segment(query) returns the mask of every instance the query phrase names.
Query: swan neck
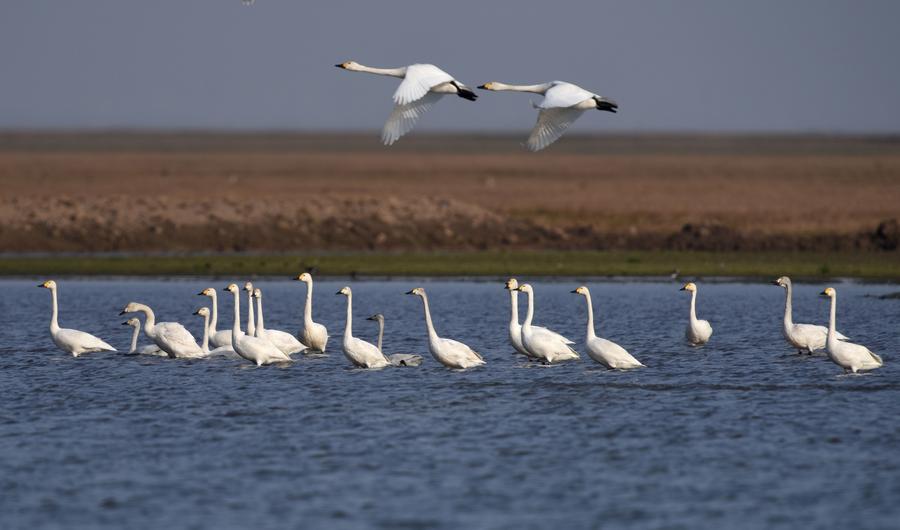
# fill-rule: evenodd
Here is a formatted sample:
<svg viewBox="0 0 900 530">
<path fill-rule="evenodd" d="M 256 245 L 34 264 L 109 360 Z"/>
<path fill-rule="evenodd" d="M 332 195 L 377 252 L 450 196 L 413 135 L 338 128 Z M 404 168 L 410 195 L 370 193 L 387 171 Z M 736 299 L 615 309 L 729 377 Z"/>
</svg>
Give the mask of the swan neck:
<svg viewBox="0 0 900 530">
<path fill-rule="evenodd" d="M 784 323 L 786 327 L 790 327 L 792 324 L 792 287 L 789 283 L 786 287 L 786 299 L 785 304 Z"/>
<path fill-rule="evenodd" d="M 209 331 L 210 319 L 209 315 L 204 315 L 204 323 L 202 344 L 201 349 L 203 353 L 209 353 Z"/>
<path fill-rule="evenodd" d="M 346 322 L 345 326 L 344 335 L 345 339 L 352 337 L 352 294 L 347 294 L 347 307 Z"/>
<path fill-rule="evenodd" d="M 59 330 L 58 319 L 58 308 L 57 291 L 55 287 L 51 289 L 52 305 L 52 312 L 50 326 L 51 331 L 55 332 L 55 331 Z"/>
<path fill-rule="evenodd" d="M 528 300 L 526 317 L 523 323 L 523 327 L 530 327 L 532 323 L 534 310 L 534 302 L 533 291 L 527 291 L 527 300 Z"/>
<path fill-rule="evenodd" d="M 207 327 L 209 328 L 211 333 L 215 333 L 217 325 L 217 295 L 215 291 L 212 291 L 211 299 L 212 303 L 212 313 L 211 318 Z"/>
<path fill-rule="evenodd" d="M 263 334 L 265 330 L 262 303 L 262 298 L 256 298 L 257 318 L 256 334 L 259 336 Z"/>
<path fill-rule="evenodd" d="M 136 304 L 139 310 L 145 314 L 144 330 L 148 337 L 152 335 L 153 330 L 155 327 L 155 315 L 153 311 L 150 307 L 143 304 Z"/>
<path fill-rule="evenodd" d="M 594 318 L 594 314 L 590 292 L 585 295 L 586 300 L 588 316 L 587 330 L 586 334 L 589 339 L 596 337 L 595 331 Z"/>
<path fill-rule="evenodd" d="M 525 92 L 541 94 L 545 94 L 550 87 L 549 83 L 530 85 L 515 85 L 493 82 L 490 90 L 497 91 L 506 91 Z"/>
<path fill-rule="evenodd" d="M 361 65 L 352 68 L 348 68 L 348 70 L 369 73 L 379 75 L 401 78 L 405 77 L 407 71 L 407 67 L 393 68 L 377 68 Z"/>
<path fill-rule="evenodd" d="M 247 328 L 247 334 L 251 336 L 256 336 L 256 325 L 254 320 L 254 316 L 253 301 L 252 292 L 248 291 L 248 305 Z"/>
<path fill-rule="evenodd" d="M 511 289 L 510 292 L 511 308 L 511 312 L 510 325 L 518 325 L 519 321 L 518 312 L 518 291 Z"/>
<path fill-rule="evenodd" d="M 693 323 L 697 321 L 696 312 L 696 303 L 697 291 L 691 291 L 690 317 L 690 321 Z"/>
<path fill-rule="evenodd" d="M 307 284 L 307 289 L 306 300 L 304 308 L 304 322 L 307 327 L 311 326 L 312 322 L 311 312 L 312 308 L 312 298 L 313 284 L 311 280 Z"/>
<path fill-rule="evenodd" d="M 837 296 L 836 293 L 831 297 L 830 312 L 829 325 L 827 337 L 827 341 L 830 342 L 834 340 L 836 335 L 836 298 Z"/>
<path fill-rule="evenodd" d="M 234 299 L 234 313 L 233 326 L 232 330 L 233 340 L 234 340 L 239 336 L 243 334 L 240 327 L 240 293 L 238 292 L 233 293 Z"/>
<path fill-rule="evenodd" d="M 137 342 L 139 334 L 139 326 L 134 326 L 132 335 L 130 348 L 129 353 L 134 353 L 137 348 Z"/>
<path fill-rule="evenodd" d="M 437 335 L 433 325 L 428 299 L 426 294 L 422 293 L 422 297 L 424 308 L 427 329 L 430 339 L 436 339 Z"/>
</svg>

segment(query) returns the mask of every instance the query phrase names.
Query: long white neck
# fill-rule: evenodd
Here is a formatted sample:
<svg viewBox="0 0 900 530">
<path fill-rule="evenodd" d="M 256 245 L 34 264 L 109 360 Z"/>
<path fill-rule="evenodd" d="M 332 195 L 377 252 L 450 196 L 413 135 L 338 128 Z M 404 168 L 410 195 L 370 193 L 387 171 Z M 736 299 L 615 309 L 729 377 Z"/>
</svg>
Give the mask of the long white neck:
<svg viewBox="0 0 900 530">
<path fill-rule="evenodd" d="M 784 323 L 785 327 L 792 327 L 792 288 L 791 284 L 786 284 L 786 296 L 784 318 Z"/>
<path fill-rule="evenodd" d="M 379 351 L 383 351 L 382 348 L 382 344 L 384 328 L 384 323 L 383 319 L 379 319 L 377 320 L 379 328 L 377 343 L 377 347 Z"/>
<path fill-rule="evenodd" d="M 587 304 L 588 319 L 587 324 L 587 330 L 586 335 L 588 339 L 594 338 L 596 337 L 594 323 L 594 315 L 591 296 L 589 292 L 585 293 L 585 297 Z"/>
<path fill-rule="evenodd" d="M 525 92 L 541 94 L 545 94 L 552 84 L 548 83 L 529 85 L 513 85 L 496 82 L 492 82 L 490 90 L 495 91 L 508 91 Z"/>
<path fill-rule="evenodd" d="M 208 348 L 209 340 L 209 336 L 210 318 L 208 314 L 204 316 L 203 336 L 201 349 L 203 353 L 209 353 L 209 346 Z"/>
<path fill-rule="evenodd" d="M 827 342 L 831 342 L 835 340 L 836 336 L 836 298 L 837 296 L 835 292 L 831 297 L 830 315 L 828 332 L 827 337 Z"/>
<path fill-rule="evenodd" d="M 347 293 L 347 308 L 346 323 L 344 333 L 344 339 L 352 338 L 352 293 Z"/>
<path fill-rule="evenodd" d="M 256 336 L 256 326 L 254 316 L 252 290 L 248 291 L 248 306 L 247 329 L 247 334 L 251 336 Z"/>
<path fill-rule="evenodd" d="M 210 297 L 212 302 L 212 315 L 210 320 L 208 326 L 210 333 L 215 334 L 217 326 L 217 293 L 213 290 Z"/>
<path fill-rule="evenodd" d="M 133 326 L 133 331 L 129 353 L 134 353 L 137 348 L 137 342 L 139 334 L 139 325 L 135 325 L 137 326 Z"/>
<path fill-rule="evenodd" d="M 238 290 L 233 293 L 234 297 L 234 315 L 232 333 L 234 340 L 243 334 L 240 327 L 240 311 L 239 304 L 240 294 Z"/>
<path fill-rule="evenodd" d="M 530 290 L 526 292 L 528 301 L 526 317 L 523 323 L 523 328 L 527 327 L 530 328 L 532 323 L 534 310 L 534 306 L 533 291 Z"/>
<path fill-rule="evenodd" d="M 307 284 L 307 292 L 305 305 L 304 310 L 304 322 L 306 326 L 310 326 L 313 322 L 311 317 L 313 284 L 311 279 Z"/>
<path fill-rule="evenodd" d="M 690 318 L 690 323 L 697 323 L 696 310 L 696 301 L 697 291 L 691 291 Z"/>
<path fill-rule="evenodd" d="M 406 77 L 407 67 L 393 68 L 377 68 L 360 65 L 348 67 L 347 70 L 374 74 L 379 75 L 402 78 Z"/>
<path fill-rule="evenodd" d="M 438 336 L 434 328 L 430 311 L 427 295 L 423 292 L 421 297 L 423 301 L 425 315 L 427 331 L 428 331 L 429 339 L 434 340 L 438 338 Z"/>
<path fill-rule="evenodd" d="M 263 316 L 262 301 L 262 297 L 256 298 L 257 314 L 257 323 L 255 333 L 256 336 L 261 336 L 265 334 L 264 320 Z"/>
<path fill-rule="evenodd" d="M 55 287 L 51 289 L 52 303 L 52 314 L 51 318 L 50 327 L 51 332 L 55 332 L 59 330 L 58 319 L 58 310 L 57 291 Z"/>
<path fill-rule="evenodd" d="M 511 310 L 510 325 L 519 325 L 518 308 L 518 290 L 510 289 Z"/>
<path fill-rule="evenodd" d="M 134 304 L 138 311 L 143 312 L 145 316 L 144 328 L 145 332 L 148 336 L 152 338 L 153 333 L 155 326 L 155 315 L 151 308 L 143 304 Z"/>
</svg>

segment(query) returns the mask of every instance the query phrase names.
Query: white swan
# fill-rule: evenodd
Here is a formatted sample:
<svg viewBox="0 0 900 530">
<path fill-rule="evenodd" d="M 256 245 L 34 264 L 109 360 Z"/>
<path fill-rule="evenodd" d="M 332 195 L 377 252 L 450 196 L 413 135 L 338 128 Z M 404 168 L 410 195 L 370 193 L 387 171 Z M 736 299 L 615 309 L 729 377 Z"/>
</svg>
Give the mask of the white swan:
<svg viewBox="0 0 900 530">
<path fill-rule="evenodd" d="M 266 338 L 280 350 L 289 355 L 301 352 L 308 348 L 291 334 L 283 331 L 265 328 L 262 303 L 262 293 L 259 288 L 255 288 L 253 292 L 253 297 L 256 298 L 257 310 L 257 324 L 254 336 Z"/>
<path fill-rule="evenodd" d="M 211 317 L 209 321 L 209 341 L 213 348 L 217 348 L 226 346 L 231 347 L 231 330 L 225 330 L 217 331 L 218 312 L 217 307 L 217 291 L 213 288 L 206 288 L 197 295 L 207 296 L 211 299 L 212 309 Z"/>
<path fill-rule="evenodd" d="M 445 95 L 452 94 L 474 102 L 478 97 L 473 91 L 436 66 L 429 64 L 415 64 L 404 67 L 387 69 L 367 67 L 353 61 L 348 61 L 335 66 L 346 70 L 395 77 L 403 79 L 393 96 L 395 107 L 385 123 L 382 133 L 382 140 L 385 145 L 391 145 L 413 128 L 420 117 Z"/>
<path fill-rule="evenodd" d="M 571 292 L 584 296 L 586 300 L 588 317 L 585 343 L 588 355 L 594 360 L 610 369 L 617 369 L 622 370 L 643 367 L 645 366 L 641 363 L 622 347 L 611 341 L 595 336 L 594 316 L 590 292 L 586 286 L 580 286 Z"/>
<path fill-rule="evenodd" d="M 527 293 L 528 301 L 528 307 L 526 317 L 522 327 L 522 344 L 533 356 L 546 363 L 552 363 L 560 361 L 580 359 L 578 353 L 571 347 L 572 341 L 565 337 L 548 329 L 532 325 L 534 310 L 534 292 L 532 286 L 528 284 L 522 284 L 517 290 Z"/>
<path fill-rule="evenodd" d="M 590 92 L 576 85 L 561 81 L 552 81 L 547 83 L 532 85 L 512 85 L 496 82 L 489 82 L 477 88 L 492 91 L 511 91 L 536 93 L 545 96 L 541 102 L 532 106 L 540 110 L 536 124 L 526 142 L 527 149 L 531 151 L 540 151 L 560 138 L 574 121 L 578 119 L 585 110 L 593 109 L 615 113 L 618 108 L 617 103 L 611 99 Z"/>
<path fill-rule="evenodd" d="M 392 365 L 390 361 L 381 351 L 378 347 L 364 340 L 352 336 L 352 292 L 350 287 L 345 286 L 335 294 L 347 296 L 347 308 L 346 321 L 342 344 L 343 351 L 348 360 L 356 367 L 367 368 L 382 368 Z"/>
<path fill-rule="evenodd" d="M 826 351 L 830 359 L 845 370 L 853 372 L 873 370 L 882 366 L 883 362 L 882 358 L 864 346 L 839 340 L 836 331 L 836 289 L 828 287 L 820 295 L 830 298 L 830 315 L 828 333 L 826 343 Z"/>
<path fill-rule="evenodd" d="M 272 344 L 268 340 L 244 334 L 240 327 L 240 292 L 236 284 L 231 283 L 224 290 L 234 295 L 234 316 L 232 332 L 232 346 L 236 353 L 241 357 L 259 366 L 268 364 L 293 361 L 290 357 Z"/>
<path fill-rule="evenodd" d="M 256 328 L 256 320 L 254 315 L 253 300 L 253 290 L 254 288 L 252 282 L 247 281 L 245 284 L 243 289 L 247 292 L 248 307 L 247 326 L 247 335 L 254 337 L 257 337 Z"/>
<path fill-rule="evenodd" d="M 414 354 L 404 354 L 401 353 L 397 354 L 385 355 L 393 366 L 419 366 L 423 360 L 422 356 Z M 383 345 L 384 320 L 384 316 L 379 313 L 367 318 L 367 320 L 376 321 L 379 329 L 377 343 L 377 349 L 383 353 L 382 343 Z"/>
<path fill-rule="evenodd" d="M 689 321 L 685 334 L 688 341 L 691 345 L 701 345 L 707 343 L 711 336 L 713 331 L 709 322 L 705 320 L 699 320 L 696 316 L 696 307 L 697 287 L 692 281 L 683 286 L 680 290 L 691 292 L 691 297 Z"/>
<path fill-rule="evenodd" d="M 785 306 L 783 322 L 783 335 L 790 345 L 798 349 L 799 355 L 805 352 L 811 354 L 815 351 L 825 348 L 828 330 L 825 326 L 809 324 L 795 324 L 792 320 L 792 283 L 789 277 L 783 276 L 771 282 L 784 288 L 786 293 Z M 836 337 L 840 340 L 849 340 L 842 334 L 836 331 Z"/>
<path fill-rule="evenodd" d="M 201 316 L 204 320 L 204 328 L 203 337 L 201 345 L 201 350 L 208 355 L 223 355 L 234 356 L 236 353 L 231 346 L 223 346 L 215 348 L 212 350 L 209 349 L 209 343 L 210 335 L 209 331 L 210 327 L 210 310 L 206 307 L 202 307 L 193 314 Z"/>
<path fill-rule="evenodd" d="M 93 335 L 78 330 L 63 328 L 59 328 L 58 322 L 57 283 L 51 279 L 38 285 L 38 287 L 49 289 L 52 297 L 52 314 L 50 324 L 50 332 L 53 342 L 61 349 L 77 357 L 83 353 L 87 353 L 103 351 L 117 351 L 112 346 Z"/>
<path fill-rule="evenodd" d="M 329 336 L 327 330 L 324 325 L 317 323 L 312 320 L 312 303 L 313 281 L 310 273 L 302 273 L 295 280 L 303 282 L 307 285 L 307 293 L 304 311 L 304 327 L 298 335 L 301 337 L 303 343 L 308 345 L 309 349 L 318 352 L 325 353 L 325 350 Z"/>
<path fill-rule="evenodd" d="M 138 347 L 137 343 L 140 331 L 141 323 L 139 319 L 134 316 L 121 324 L 134 327 L 130 347 L 128 354 L 146 354 L 164 356 L 169 355 L 154 344 Z"/>
<path fill-rule="evenodd" d="M 506 283 L 505 288 L 510 291 L 511 309 L 511 313 L 509 325 L 509 340 L 514 349 L 519 353 L 531 359 L 541 360 L 540 358 L 530 353 L 524 346 L 522 342 L 521 325 L 518 320 L 518 289 L 519 285 L 517 279 L 511 277 Z M 575 343 L 558 334 L 540 326 L 536 326 L 532 324 L 532 328 L 540 333 L 549 333 L 558 336 L 568 344 L 573 344 Z"/>
<path fill-rule="evenodd" d="M 202 350 L 188 330 L 182 324 L 171 322 L 164 322 L 156 323 L 154 313 L 149 306 L 131 301 L 120 313 L 120 315 L 139 312 L 145 313 L 144 332 L 160 349 L 167 353 L 170 358 L 197 358 L 206 356 Z"/>
<path fill-rule="evenodd" d="M 423 301 L 430 351 L 435 359 L 446 367 L 460 369 L 464 369 L 485 364 L 482 355 L 473 350 L 468 346 L 458 341 L 438 337 L 433 325 L 426 293 L 423 288 L 417 287 L 405 294 L 419 296 Z"/>
</svg>

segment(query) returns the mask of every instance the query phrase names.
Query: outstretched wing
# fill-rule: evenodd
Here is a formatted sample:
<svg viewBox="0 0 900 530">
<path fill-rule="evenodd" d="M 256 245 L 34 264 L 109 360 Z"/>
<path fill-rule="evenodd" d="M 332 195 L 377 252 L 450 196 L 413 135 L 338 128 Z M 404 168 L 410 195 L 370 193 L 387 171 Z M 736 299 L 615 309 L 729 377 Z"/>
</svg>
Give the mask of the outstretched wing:
<svg viewBox="0 0 900 530">
<path fill-rule="evenodd" d="M 393 96 L 394 102 L 398 105 L 405 105 L 423 98 L 429 91 L 433 87 L 439 84 L 449 82 L 454 80 L 452 76 L 433 65 L 427 64 L 415 64 L 407 67 L 405 77 L 398 87 Z"/>
<path fill-rule="evenodd" d="M 528 150 L 535 152 L 545 148 L 560 138 L 574 121 L 585 111 L 574 108 L 542 108 L 539 113 L 538 119 L 535 126 L 526 142 L 526 146 Z"/>
<path fill-rule="evenodd" d="M 444 95 L 429 92 L 419 99 L 410 103 L 396 105 L 387 120 L 383 128 L 382 135 L 382 140 L 385 145 L 391 145 L 404 135 L 411 131 L 414 127 L 418 119 L 434 105 Z"/>
</svg>

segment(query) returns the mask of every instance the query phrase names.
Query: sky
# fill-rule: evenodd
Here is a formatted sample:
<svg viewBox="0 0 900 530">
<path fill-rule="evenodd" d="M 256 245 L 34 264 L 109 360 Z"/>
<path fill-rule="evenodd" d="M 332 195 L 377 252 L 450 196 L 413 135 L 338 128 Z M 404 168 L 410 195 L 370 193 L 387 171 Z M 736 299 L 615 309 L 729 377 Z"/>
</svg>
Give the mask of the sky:
<svg viewBox="0 0 900 530">
<path fill-rule="evenodd" d="M 239 0 L 7 0 L 0 4 L 0 129 L 95 128 L 376 130 L 389 113 L 397 80 L 336 69 L 333 64 L 352 59 L 370 66 L 393 67 L 419 62 L 434 63 L 471 87 L 490 81 L 530 84 L 561 79 L 617 100 L 620 113 L 596 113 L 583 116 L 573 129 L 583 131 L 703 131 L 900 133 L 900 1 L 732 0 L 547 0 L 359 1 L 257 0 L 247 7 Z M 540 95 L 481 92 L 477 103 L 447 97 L 421 120 L 419 130 L 502 131 L 530 129 L 536 117 L 530 102 Z"/>
</svg>

